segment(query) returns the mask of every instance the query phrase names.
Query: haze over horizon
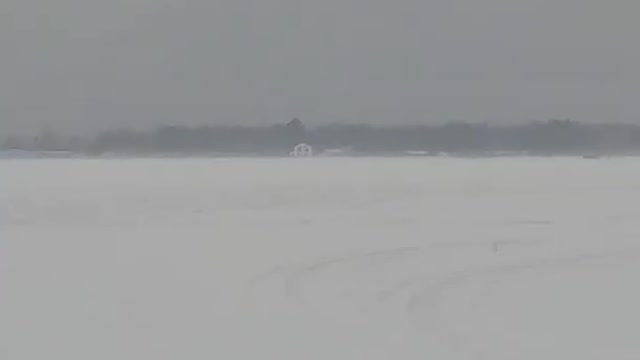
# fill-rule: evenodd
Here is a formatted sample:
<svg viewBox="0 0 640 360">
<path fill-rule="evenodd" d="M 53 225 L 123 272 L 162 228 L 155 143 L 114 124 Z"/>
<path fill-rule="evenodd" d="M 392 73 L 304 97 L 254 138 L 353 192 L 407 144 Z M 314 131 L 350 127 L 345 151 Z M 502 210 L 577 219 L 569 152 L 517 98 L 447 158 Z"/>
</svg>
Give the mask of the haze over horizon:
<svg viewBox="0 0 640 360">
<path fill-rule="evenodd" d="M 332 0 L 319 1 L 271 0 L 195 0 L 33 1 L 5 0 L 0 5 L 0 43 L 4 52 L 0 64 L 0 127 L 3 133 L 39 129 L 46 125 L 62 131 L 89 131 L 113 127 L 164 124 L 229 124 L 248 125 L 278 123 L 297 117 L 311 124 L 338 122 L 382 124 L 411 123 L 428 124 L 449 121 L 518 122 L 568 117 L 579 121 L 640 123 L 640 103 L 635 99 L 640 90 L 640 47 L 634 39 L 640 28 L 636 18 L 640 3 L 624 1 L 566 0 L 547 1 L 531 0 L 436 0 L 432 1 Z"/>
</svg>

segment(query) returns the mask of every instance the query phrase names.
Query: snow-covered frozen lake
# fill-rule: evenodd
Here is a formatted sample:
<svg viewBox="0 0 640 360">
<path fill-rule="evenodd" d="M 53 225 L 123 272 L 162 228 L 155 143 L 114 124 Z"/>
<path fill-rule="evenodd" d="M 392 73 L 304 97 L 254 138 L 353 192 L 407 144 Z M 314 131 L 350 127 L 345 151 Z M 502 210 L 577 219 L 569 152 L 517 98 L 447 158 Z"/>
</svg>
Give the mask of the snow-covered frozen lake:
<svg viewBox="0 0 640 360">
<path fill-rule="evenodd" d="M 361 360 L 396 359 L 565 360 L 640 359 L 640 173 L 640 159 L 411 159 L 52 160 L 1 161 L 0 171 L 0 360 L 141 360 L 186 359 Z"/>
</svg>

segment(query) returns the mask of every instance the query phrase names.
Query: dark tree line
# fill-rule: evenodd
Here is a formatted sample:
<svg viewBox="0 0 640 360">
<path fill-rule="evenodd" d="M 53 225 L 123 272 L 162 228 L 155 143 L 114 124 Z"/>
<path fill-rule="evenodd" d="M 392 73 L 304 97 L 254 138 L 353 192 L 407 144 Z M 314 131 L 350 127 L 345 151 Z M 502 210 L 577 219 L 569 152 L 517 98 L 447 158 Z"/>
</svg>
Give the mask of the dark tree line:
<svg viewBox="0 0 640 360">
<path fill-rule="evenodd" d="M 162 126 L 148 132 L 123 130 L 116 130 L 103 133 L 90 143 L 88 150 L 93 153 L 116 152 L 141 153 L 169 153 L 192 154 L 217 152 L 224 153 L 267 155 L 287 154 L 296 144 L 306 141 L 308 132 L 299 120 L 295 119 L 284 125 L 280 124 L 268 127 L 214 126 L 200 126 L 196 127 L 178 126 Z"/>
<path fill-rule="evenodd" d="M 434 126 L 408 126 L 328 125 L 307 129 L 300 120 L 295 119 L 289 123 L 260 127 L 230 126 L 163 126 L 147 131 L 127 130 L 123 129 L 104 132 L 92 139 L 73 139 L 63 144 L 55 142 L 51 134 L 42 137 L 29 145 L 36 150 L 70 150 L 98 155 L 106 153 L 139 154 L 173 153 L 186 155 L 218 153 L 264 155 L 286 155 L 295 144 L 305 142 L 320 150 L 343 148 L 362 154 L 390 154 L 408 151 L 443 152 L 470 154 L 486 154 L 498 152 L 523 152 L 533 154 L 583 154 L 587 153 L 614 154 L 640 152 L 640 126 L 620 124 L 585 124 L 569 120 L 555 120 L 508 126 L 464 123 L 451 123 Z M 18 147 L 18 140 L 5 140 L 5 146 Z"/>
</svg>

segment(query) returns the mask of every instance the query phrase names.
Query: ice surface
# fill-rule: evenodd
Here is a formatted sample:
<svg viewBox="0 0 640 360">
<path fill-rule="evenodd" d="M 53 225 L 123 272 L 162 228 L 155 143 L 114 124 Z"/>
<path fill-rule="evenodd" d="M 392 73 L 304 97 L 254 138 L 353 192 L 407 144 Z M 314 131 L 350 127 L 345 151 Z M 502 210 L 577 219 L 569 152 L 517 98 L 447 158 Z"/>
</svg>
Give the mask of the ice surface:
<svg viewBox="0 0 640 360">
<path fill-rule="evenodd" d="M 640 159 L 584 159 L 550 158 L 544 159 L 318 159 L 122 160 L 42 160 L 0 162 L 0 359 L 15 360 L 275 359 L 279 360 L 344 359 L 430 359 L 535 360 L 640 359 L 640 252 L 637 201 L 640 196 Z"/>
</svg>

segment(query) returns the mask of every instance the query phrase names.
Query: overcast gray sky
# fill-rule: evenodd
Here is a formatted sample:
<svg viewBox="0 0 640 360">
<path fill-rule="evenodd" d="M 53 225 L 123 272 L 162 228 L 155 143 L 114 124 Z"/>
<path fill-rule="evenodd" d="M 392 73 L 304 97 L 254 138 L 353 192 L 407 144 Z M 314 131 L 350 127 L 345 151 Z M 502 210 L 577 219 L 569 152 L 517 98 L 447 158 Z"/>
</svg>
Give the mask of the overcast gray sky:
<svg viewBox="0 0 640 360">
<path fill-rule="evenodd" d="M 636 38 L 640 32 L 640 2 L 630 0 L 148 0 L 3 0 L 0 4 L 0 125 L 7 131 L 50 125 L 55 128 L 94 129 L 132 124 L 144 126 L 157 123 L 225 123 L 248 124 L 280 122 L 299 116 L 305 122 L 432 123 L 452 120 L 505 122 L 568 117 L 578 120 L 640 122 L 640 46 Z"/>
</svg>

